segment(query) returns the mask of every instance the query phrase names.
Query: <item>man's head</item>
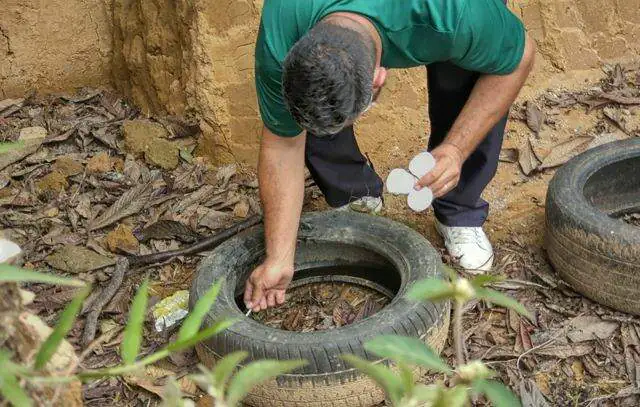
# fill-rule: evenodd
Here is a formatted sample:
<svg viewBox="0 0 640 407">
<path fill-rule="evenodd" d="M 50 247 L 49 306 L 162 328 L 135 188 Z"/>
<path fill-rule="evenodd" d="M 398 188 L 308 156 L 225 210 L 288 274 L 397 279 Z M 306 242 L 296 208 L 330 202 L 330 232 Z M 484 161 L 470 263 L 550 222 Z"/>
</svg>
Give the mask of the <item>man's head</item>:
<svg viewBox="0 0 640 407">
<path fill-rule="evenodd" d="M 384 70 L 376 67 L 376 44 L 370 33 L 353 21 L 342 24 L 332 20 L 322 20 L 295 44 L 287 56 L 284 63 L 283 85 L 285 102 L 294 119 L 306 130 L 317 136 L 325 136 L 337 133 L 344 127 L 354 122 L 356 118 L 366 110 L 376 97 L 384 81 Z"/>
</svg>

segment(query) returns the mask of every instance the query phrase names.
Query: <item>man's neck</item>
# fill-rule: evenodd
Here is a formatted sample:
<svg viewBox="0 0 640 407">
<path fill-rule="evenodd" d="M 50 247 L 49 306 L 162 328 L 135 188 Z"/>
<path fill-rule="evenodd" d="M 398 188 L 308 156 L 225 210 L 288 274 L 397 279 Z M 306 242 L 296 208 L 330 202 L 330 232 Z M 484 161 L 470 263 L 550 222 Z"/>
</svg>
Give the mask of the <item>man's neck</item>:
<svg viewBox="0 0 640 407">
<path fill-rule="evenodd" d="M 345 12 L 336 12 L 330 14 L 323 19 L 326 21 L 331 21 L 335 23 L 355 30 L 371 36 L 376 48 L 376 67 L 380 66 L 382 53 L 382 42 L 379 33 L 376 28 L 370 20 L 363 16 L 355 13 Z"/>
</svg>

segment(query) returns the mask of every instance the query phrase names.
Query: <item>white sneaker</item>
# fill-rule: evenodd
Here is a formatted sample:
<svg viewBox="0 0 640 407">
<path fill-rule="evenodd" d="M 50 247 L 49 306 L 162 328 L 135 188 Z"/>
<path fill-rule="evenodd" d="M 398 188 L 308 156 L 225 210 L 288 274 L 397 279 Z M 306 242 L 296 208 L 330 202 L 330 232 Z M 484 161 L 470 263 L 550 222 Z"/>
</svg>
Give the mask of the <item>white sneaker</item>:
<svg viewBox="0 0 640 407">
<path fill-rule="evenodd" d="M 436 218 L 435 223 L 436 229 L 443 238 L 448 252 L 452 257 L 456 258 L 460 266 L 470 273 L 475 274 L 482 274 L 491 269 L 494 257 L 492 247 L 486 235 L 481 227 L 451 227 L 441 224 Z"/>
<path fill-rule="evenodd" d="M 336 208 L 336 210 L 341 211 L 346 211 L 350 210 L 356 212 L 374 214 L 376 214 L 380 212 L 383 206 L 381 197 L 364 196 L 343 206 Z"/>
</svg>

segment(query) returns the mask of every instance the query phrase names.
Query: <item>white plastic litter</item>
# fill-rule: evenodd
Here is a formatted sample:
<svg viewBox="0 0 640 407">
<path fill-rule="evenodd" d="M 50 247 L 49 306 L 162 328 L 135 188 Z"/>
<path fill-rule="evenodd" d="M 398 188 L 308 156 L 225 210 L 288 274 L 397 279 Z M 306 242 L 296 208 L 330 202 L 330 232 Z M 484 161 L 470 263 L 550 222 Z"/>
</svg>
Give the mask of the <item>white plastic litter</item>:
<svg viewBox="0 0 640 407">
<path fill-rule="evenodd" d="M 412 191 L 417 180 L 416 178 L 404 169 L 398 168 L 392 170 L 389 174 L 386 181 L 386 187 L 388 192 L 395 195 L 408 194 Z"/>
<path fill-rule="evenodd" d="M 188 309 L 189 291 L 185 290 L 181 290 L 168 297 L 167 297 L 160 301 L 153 307 L 152 312 L 155 322 L 155 328 L 157 332 L 162 332 L 176 324 L 186 317 L 188 313 Z"/>
<path fill-rule="evenodd" d="M 417 155 L 410 161 L 409 166 L 409 170 L 415 177 L 421 178 L 430 171 L 434 168 L 436 163 L 434 157 L 428 152 L 422 152 Z"/>
<path fill-rule="evenodd" d="M 431 205 L 433 198 L 433 193 L 429 188 L 425 187 L 419 191 L 413 190 L 408 195 L 407 203 L 410 208 L 416 212 L 421 212 L 427 209 Z"/>
<path fill-rule="evenodd" d="M 18 256 L 22 252 L 20 247 L 15 243 L 11 241 L 4 239 L 0 239 L 0 263 L 5 263 L 10 262 Z"/>
</svg>

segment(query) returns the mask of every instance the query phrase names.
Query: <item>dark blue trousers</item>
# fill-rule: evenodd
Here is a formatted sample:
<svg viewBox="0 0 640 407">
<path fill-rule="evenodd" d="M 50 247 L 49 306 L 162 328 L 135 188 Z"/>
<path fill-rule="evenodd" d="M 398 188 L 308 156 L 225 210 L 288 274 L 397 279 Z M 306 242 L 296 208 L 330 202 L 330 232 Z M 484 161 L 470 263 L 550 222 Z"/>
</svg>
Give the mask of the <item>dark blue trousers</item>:
<svg viewBox="0 0 640 407">
<path fill-rule="evenodd" d="M 354 136 L 353 126 L 349 126 L 331 138 L 319 138 L 309 134 L 306 143 L 306 164 L 329 205 L 335 207 L 344 205 L 363 196 L 382 196 L 383 182 L 376 173 L 372 165 L 360 151 Z M 487 218 L 489 206 L 481 197 L 483 191 L 496 173 L 507 117 L 505 116 L 488 134 L 463 165 L 460 181 L 456 188 L 433 202 L 435 215 L 441 223 L 450 226 L 481 226 Z M 449 63 L 434 63 L 427 67 L 429 102 L 429 114 L 431 125 L 431 132 L 428 149 L 432 150 L 443 141 L 466 102 L 480 74 L 462 69 Z M 393 135 L 381 134 L 378 137 L 393 137 Z"/>
</svg>

